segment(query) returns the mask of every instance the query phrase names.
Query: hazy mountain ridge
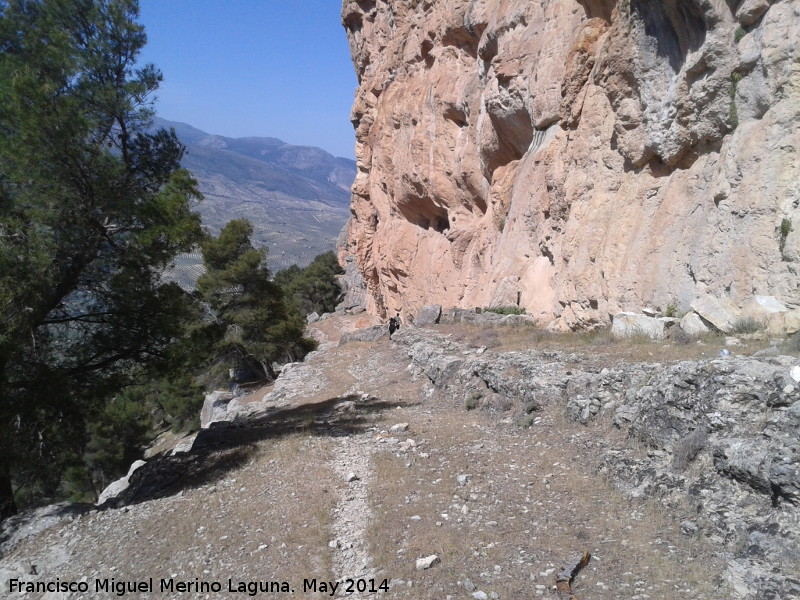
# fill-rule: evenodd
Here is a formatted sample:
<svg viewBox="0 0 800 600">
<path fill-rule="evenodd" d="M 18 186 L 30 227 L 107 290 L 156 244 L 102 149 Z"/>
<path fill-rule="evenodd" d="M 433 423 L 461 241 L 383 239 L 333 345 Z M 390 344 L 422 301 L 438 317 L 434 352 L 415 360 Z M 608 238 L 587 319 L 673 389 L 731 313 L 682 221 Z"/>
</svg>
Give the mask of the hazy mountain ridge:
<svg viewBox="0 0 800 600">
<path fill-rule="evenodd" d="M 263 137 L 232 138 L 210 134 L 187 124 L 156 118 L 155 126 L 173 129 L 187 150 L 182 164 L 197 177 L 204 200 L 197 208 L 209 230 L 215 234 L 229 219 L 248 218 L 254 225 L 256 243 L 269 246 L 269 263 L 274 271 L 295 263 L 305 266 L 318 254 L 334 248 L 337 237 L 349 215 L 349 189 L 355 176 L 355 162 L 345 158 L 335 157 L 321 148 L 291 145 L 277 138 Z"/>
</svg>

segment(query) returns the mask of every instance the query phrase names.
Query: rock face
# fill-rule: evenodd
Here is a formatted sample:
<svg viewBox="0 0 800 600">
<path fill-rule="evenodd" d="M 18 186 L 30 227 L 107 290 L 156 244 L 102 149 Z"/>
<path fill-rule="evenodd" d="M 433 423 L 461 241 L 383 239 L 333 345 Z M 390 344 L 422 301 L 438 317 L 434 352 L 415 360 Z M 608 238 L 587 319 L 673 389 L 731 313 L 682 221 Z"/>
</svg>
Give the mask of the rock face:
<svg viewBox="0 0 800 600">
<path fill-rule="evenodd" d="M 669 0 L 665 2 L 548 0 L 542 2 L 345 0 L 342 14 L 360 83 L 351 115 L 356 130 L 358 173 L 352 191 L 352 215 L 341 257 L 354 256 L 367 288 L 367 311 L 382 316 L 397 310 L 413 315 L 426 304 L 460 307 L 519 305 L 540 319 L 568 329 L 604 324 L 619 312 L 673 303 L 685 311 L 694 299 L 709 294 L 739 302 L 755 294 L 774 297 L 793 308 L 800 300 L 797 270 L 800 257 L 800 87 L 798 79 L 800 1 Z"/>
</svg>

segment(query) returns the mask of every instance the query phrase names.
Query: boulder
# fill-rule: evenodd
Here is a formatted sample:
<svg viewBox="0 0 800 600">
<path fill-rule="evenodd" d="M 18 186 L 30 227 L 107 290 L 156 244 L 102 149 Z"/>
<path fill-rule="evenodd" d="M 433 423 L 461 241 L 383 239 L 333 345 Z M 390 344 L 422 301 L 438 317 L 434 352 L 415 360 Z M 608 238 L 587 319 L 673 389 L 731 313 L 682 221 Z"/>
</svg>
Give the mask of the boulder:
<svg viewBox="0 0 800 600">
<path fill-rule="evenodd" d="M 367 287 L 359 270 L 357 265 L 355 256 L 351 255 L 344 256 L 344 266 L 345 272 L 341 275 L 337 275 L 337 279 L 343 292 L 339 303 L 336 308 L 336 312 L 346 312 L 355 314 L 366 311 L 367 299 Z M 343 243 L 340 239 L 339 247 L 342 248 Z"/>
<path fill-rule="evenodd" d="M 736 17 L 741 25 L 745 26 L 749 26 L 754 24 L 766 13 L 770 6 L 770 2 L 767 0 L 745 0 L 736 12 Z"/>
<path fill-rule="evenodd" d="M 775 319 L 777 323 L 782 321 L 781 315 L 789 310 L 787 307 L 773 296 L 755 296 L 743 305 L 741 312 L 742 317 L 753 319 L 771 324 Z"/>
<path fill-rule="evenodd" d="M 792 335 L 800 331 L 800 309 L 794 309 L 783 312 L 779 312 L 768 314 L 764 317 L 767 327 L 768 332 L 773 335 Z"/>
<path fill-rule="evenodd" d="M 689 312 L 680 320 L 679 325 L 682 331 L 688 335 L 694 337 L 704 335 L 710 331 L 699 315 L 693 312 Z"/>
<path fill-rule="evenodd" d="M 706 295 L 696 299 L 690 305 L 693 310 L 704 319 L 721 331 L 725 333 L 730 333 L 733 329 L 736 322 L 740 317 L 741 313 L 737 305 L 727 298 L 717 298 L 710 295 Z"/>
<path fill-rule="evenodd" d="M 100 495 L 96 504 L 100 506 L 109 501 L 117 497 L 125 491 L 129 486 L 129 480 L 132 474 L 138 469 L 147 463 L 142 460 L 137 460 L 130 466 L 129 470 L 125 476 L 115 481 L 106 487 Z"/>
<path fill-rule="evenodd" d="M 209 427 L 211 423 L 226 419 L 228 405 L 233 398 L 233 394 L 225 391 L 216 391 L 206 395 L 203 406 L 201 410 L 200 421 L 200 426 L 204 429 Z"/>
<path fill-rule="evenodd" d="M 428 326 L 438 324 L 440 320 L 442 312 L 442 305 L 429 305 L 423 307 L 416 316 L 414 323 L 417 326 Z"/>
<path fill-rule="evenodd" d="M 343 345 L 347 343 L 358 341 L 366 341 L 371 342 L 376 341 L 381 338 L 388 335 L 388 326 L 384 325 L 376 325 L 374 326 L 343 333 L 340 338 L 339 345 Z"/>
<path fill-rule="evenodd" d="M 674 324 L 676 320 L 671 318 L 659 318 L 649 317 L 645 315 L 628 312 L 622 312 L 613 316 L 611 333 L 613 337 L 622 338 L 632 337 L 638 335 L 644 335 L 652 339 L 664 339 L 666 336 L 666 330 Z"/>
<path fill-rule="evenodd" d="M 416 570 L 425 570 L 441 562 L 441 561 L 437 555 L 431 555 L 427 557 L 416 559 Z"/>
<path fill-rule="evenodd" d="M 797 334 L 800 330 L 800 309 L 796 309 L 783 314 L 783 320 L 784 324 L 783 329 L 787 334 Z"/>
</svg>

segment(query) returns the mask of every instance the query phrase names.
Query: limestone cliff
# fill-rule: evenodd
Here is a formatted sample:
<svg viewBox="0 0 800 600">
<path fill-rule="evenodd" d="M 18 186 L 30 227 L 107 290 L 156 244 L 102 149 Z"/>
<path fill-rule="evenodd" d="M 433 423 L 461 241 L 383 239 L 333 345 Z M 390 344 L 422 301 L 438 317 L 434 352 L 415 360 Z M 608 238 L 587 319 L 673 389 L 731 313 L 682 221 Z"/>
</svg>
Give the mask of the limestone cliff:
<svg viewBox="0 0 800 600">
<path fill-rule="evenodd" d="M 380 315 L 400 309 L 409 314 L 428 302 L 461 307 L 518 304 L 542 320 L 573 329 L 606 322 L 616 311 L 674 303 L 683 308 L 705 292 L 741 301 L 753 294 L 774 295 L 790 305 L 800 304 L 800 153 L 800 0 L 602 0 L 521 2 L 513 0 L 345 0 L 342 13 L 360 83 L 351 116 L 356 129 L 358 173 L 353 189 L 348 241 L 341 253 L 354 255 L 368 288 L 368 311 Z"/>
</svg>

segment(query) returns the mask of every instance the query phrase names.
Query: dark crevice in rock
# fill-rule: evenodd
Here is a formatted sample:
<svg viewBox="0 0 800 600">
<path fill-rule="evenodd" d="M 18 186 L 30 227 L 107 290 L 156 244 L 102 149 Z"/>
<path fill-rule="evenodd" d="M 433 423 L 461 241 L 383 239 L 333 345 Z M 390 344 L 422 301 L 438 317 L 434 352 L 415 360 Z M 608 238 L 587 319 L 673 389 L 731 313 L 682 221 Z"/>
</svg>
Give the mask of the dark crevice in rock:
<svg viewBox="0 0 800 600">
<path fill-rule="evenodd" d="M 423 229 L 432 229 L 440 233 L 442 233 L 449 228 L 449 224 L 448 211 L 443 207 L 439 206 L 430 198 L 426 196 L 408 199 L 398 203 L 398 209 L 403 217 L 409 222 Z"/>
<path fill-rule="evenodd" d="M 481 149 L 483 161 L 487 169 L 487 179 L 490 179 L 496 169 L 513 161 L 521 159 L 530 147 L 534 137 L 534 126 L 530 115 L 522 99 L 517 96 L 517 92 L 511 89 L 511 81 L 506 78 L 498 81 L 501 88 L 506 88 L 507 92 L 490 99 L 487 103 L 486 108 L 497 139 L 497 145 L 493 147 L 485 147 Z"/>
<path fill-rule="evenodd" d="M 478 56 L 478 47 L 480 40 L 480 34 L 466 27 L 456 27 L 446 29 L 441 39 L 442 46 L 449 46 L 457 48 L 467 53 L 475 60 Z"/>
<path fill-rule="evenodd" d="M 609 23 L 611 22 L 611 17 L 617 0 L 577 0 L 583 7 L 587 18 L 600 18 Z"/>
<path fill-rule="evenodd" d="M 352 33 L 356 33 L 360 32 L 363 28 L 363 14 L 356 12 L 351 12 L 343 17 L 342 21 L 342 25 L 346 28 Z"/>
<path fill-rule="evenodd" d="M 443 115 L 445 119 L 450 121 L 462 128 L 468 126 L 468 121 L 466 111 L 461 107 L 454 104 L 448 104 L 445 109 Z"/>
<path fill-rule="evenodd" d="M 644 0 L 632 0 L 631 7 L 644 25 L 646 35 L 656 40 L 658 56 L 666 58 L 675 73 L 679 73 L 688 53 L 700 48 L 705 40 L 707 29 L 703 13 L 693 0 L 670 0 L 663 2 L 651 2 Z"/>
</svg>

